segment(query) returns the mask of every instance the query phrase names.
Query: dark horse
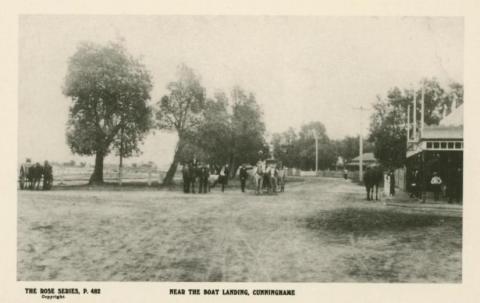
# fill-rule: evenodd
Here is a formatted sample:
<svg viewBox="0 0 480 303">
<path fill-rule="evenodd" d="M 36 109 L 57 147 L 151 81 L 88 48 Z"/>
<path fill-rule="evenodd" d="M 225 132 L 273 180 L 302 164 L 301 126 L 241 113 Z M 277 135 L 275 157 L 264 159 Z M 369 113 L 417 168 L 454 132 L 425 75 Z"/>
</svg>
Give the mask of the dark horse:
<svg viewBox="0 0 480 303">
<path fill-rule="evenodd" d="M 383 172 L 381 168 L 379 167 L 370 167 L 372 168 L 367 167 L 367 169 L 364 174 L 363 176 L 363 180 L 366 188 L 367 196 L 367 200 L 373 200 L 373 191 L 375 187 L 375 199 L 378 200 L 378 188 L 383 178 Z"/>
<path fill-rule="evenodd" d="M 29 184 L 30 189 L 39 189 L 42 178 L 43 172 L 43 167 L 38 163 L 36 163 L 36 164 L 27 168 L 26 176 Z"/>
</svg>

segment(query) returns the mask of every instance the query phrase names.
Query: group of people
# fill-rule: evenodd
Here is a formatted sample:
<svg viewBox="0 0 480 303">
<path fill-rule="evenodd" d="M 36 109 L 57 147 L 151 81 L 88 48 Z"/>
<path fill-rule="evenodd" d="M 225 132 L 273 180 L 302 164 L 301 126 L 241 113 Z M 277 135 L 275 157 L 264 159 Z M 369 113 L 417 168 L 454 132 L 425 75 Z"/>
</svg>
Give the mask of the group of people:
<svg viewBox="0 0 480 303">
<path fill-rule="evenodd" d="M 261 194 L 265 187 L 268 193 L 276 193 L 278 188 L 280 192 L 284 192 L 286 177 L 286 170 L 281 162 L 277 167 L 277 163 L 272 164 L 268 165 L 263 155 L 262 150 L 259 153 L 259 160 L 258 160 L 253 174 L 253 178 L 255 183 L 256 190 L 256 194 Z"/>
<path fill-rule="evenodd" d="M 228 163 L 222 166 L 205 164 L 206 163 L 201 163 L 194 157 L 190 162 L 184 163 L 183 162 L 182 169 L 183 187 L 184 193 L 196 193 L 196 188 L 198 183 L 198 193 L 205 193 L 209 192 L 211 188 L 216 186 L 218 182 L 221 186 L 222 193 L 228 184 L 228 178 L 230 171 Z"/>
<path fill-rule="evenodd" d="M 448 175 L 447 182 L 444 182 L 438 173 L 435 170 L 428 181 L 428 185 L 427 184 L 423 185 L 423 177 L 418 169 L 414 170 L 410 178 L 410 197 L 413 198 L 422 199 L 423 188 L 425 185 L 429 186 L 432 191 L 434 195 L 434 200 L 438 201 L 441 193 L 448 198 L 448 203 L 454 203 L 452 202 L 460 203 L 462 199 L 462 191 L 463 181 L 462 183 L 463 176 L 461 168 L 457 168 Z"/>
<path fill-rule="evenodd" d="M 195 193 L 198 186 L 198 193 L 207 193 L 212 188 L 219 184 L 221 185 L 221 191 L 223 192 L 228 184 L 230 173 L 230 168 L 228 164 L 221 165 L 201 163 L 195 157 L 190 161 L 182 163 L 182 167 L 183 189 L 184 193 Z M 277 168 L 277 165 L 268 165 L 263 156 L 263 152 L 259 152 L 259 159 L 256 166 L 251 166 L 244 163 L 239 167 L 238 176 L 240 183 L 241 192 L 245 192 L 247 182 L 251 177 L 256 185 L 256 192 L 259 193 L 265 188 L 270 192 L 284 191 L 285 185 L 286 171 L 281 164 Z"/>
<path fill-rule="evenodd" d="M 19 177 L 20 189 L 24 189 L 39 190 L 41 185 L 43 190 L 47 190 L 51 189 L 53 181 L 53 171 L 52 167 L 48 161 L 44 161 L 44 164 L 42 165 L 38 162 L 34 164 L 30 161 L 32 160 L 27 158 L 25 163 L 21 165 Z"/>
</svg>

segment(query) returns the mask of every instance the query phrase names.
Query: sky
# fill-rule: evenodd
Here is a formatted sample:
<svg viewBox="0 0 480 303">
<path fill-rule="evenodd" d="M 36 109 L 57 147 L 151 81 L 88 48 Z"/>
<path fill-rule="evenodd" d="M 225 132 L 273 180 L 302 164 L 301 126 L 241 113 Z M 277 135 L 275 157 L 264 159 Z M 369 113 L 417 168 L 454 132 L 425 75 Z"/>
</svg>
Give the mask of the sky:
<svg viewBox="0 0 480 303">
<path fill-rule="evenodd" d="M 35 161 L 94 161 L 93 157 L 79 157 L 71 153 L 66 142 L 65 130 L 71 100 L 62 95 L 62 87 L 66 73 L 68 61 L 81 41 L 104 43 L 122 38 L 129 52 L 136 57 L 140 57 L 152 76 L 154 86 L 151 95 L 151 103 L 155 104 L 166 92 L 166 85 L 175 79 L 177 65 L 184 63 L 193 68 L 200 76 L 209 96 L 219 90 L 230 91 L 234 84 L 254 93 L 262 108 L 268 133 L 282 132 L 291 127 L 298 129 L 302 124 L 320 120 L 325 126 L 329 137 L 335 139 L 368 133 L 368 118 L 377 95 L 384 96 L 389 89 L 395 86 L 409 88 L 425 77 L 435 77 L 445 86 L 452 82 L 463 83 L 464 24 L 461 17 L 354 17 L 288 16 L 75 16 L 50 15 L 46 16 L 26 15 L 19 18 L 19 94 L 18 157 L 21 162 L 27 157 Z M 146 137 L 141 156 L 129 159 L 125 163 L 152 161 L 164 169 L 171 161 L 177 138 L 175 133 L 157 130 Z M 118 159 L 108 156 L 106 163 L 117 163 Z M 367 109 L 362 116 L 356 108 L 361 106 Z"/>
</svg>

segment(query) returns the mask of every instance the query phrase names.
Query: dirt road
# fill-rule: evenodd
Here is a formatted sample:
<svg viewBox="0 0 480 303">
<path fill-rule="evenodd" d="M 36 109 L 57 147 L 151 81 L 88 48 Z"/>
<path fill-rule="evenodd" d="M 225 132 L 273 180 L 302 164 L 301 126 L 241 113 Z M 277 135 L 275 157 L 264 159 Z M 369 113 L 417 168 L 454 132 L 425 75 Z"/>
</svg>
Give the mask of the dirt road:
<svg viewBox="0 0 480 303">
<path fill-rule="evenodd" d="M 251 192 L 243 194 L 237 189 L 229 189 L 224 194 L 215 189 L 210 194 L 197 195 L 151 189 L 147 191 L 132 190 L 120 191 L 76 190 L 41 192 L 18 191 L 18 258 L 17 271 L 19 280 L 118 281 L 218 281 L 351 282 L 461 282 L 462 219 L 458 218 L 400 213 L 378 202 L 364 202 L 363 188 L 342 179 L 319 178 L 291 184 L 284 194 L 257 196 Z"/>
</svg>

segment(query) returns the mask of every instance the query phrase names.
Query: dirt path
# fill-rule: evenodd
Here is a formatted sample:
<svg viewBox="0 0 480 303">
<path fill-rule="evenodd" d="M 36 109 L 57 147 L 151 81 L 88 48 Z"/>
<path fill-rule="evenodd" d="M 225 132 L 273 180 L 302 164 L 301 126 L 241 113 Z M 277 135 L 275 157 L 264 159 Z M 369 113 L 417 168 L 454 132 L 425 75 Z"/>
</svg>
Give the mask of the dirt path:
<svg viewBox="0 0 480 303">
<path fill-rule="evenodd" d="M 229 189 L 223 194 L 217 190 L 205 195 L 196 195 L 167 191 L 96 191 L 92 190 L 39 192 L 19 191 L 18 212 L 18 259 L 17 268 L 19 280 L 187 281 L 285 281 L 336 282 L 359 281 L 379 282 L 416 281 L 461 281 L 461 223 L 456 222 L 402 230 L 377 230 L 361 235 L 353 231 L 332 231 L 320 224 L 311 224 L 326 215 L 342 209 L 366 210 L 387 208 L 382 204 L 363 201 L 363 188 L 344 180 L 321 178 L 287 185 L 287 192 L 270 196 L 255 196 L 253 191 L 243 194 L 238 189 Z M 436 268 L 429 268 L 432 263 L 436 264 Z M 426 248 L 430 255 L 425 256 Z"/>
</svg>

